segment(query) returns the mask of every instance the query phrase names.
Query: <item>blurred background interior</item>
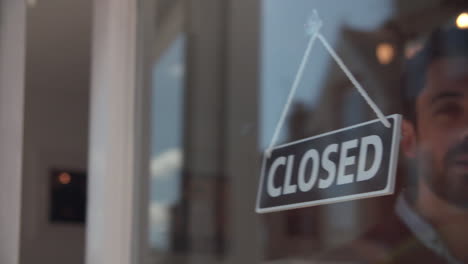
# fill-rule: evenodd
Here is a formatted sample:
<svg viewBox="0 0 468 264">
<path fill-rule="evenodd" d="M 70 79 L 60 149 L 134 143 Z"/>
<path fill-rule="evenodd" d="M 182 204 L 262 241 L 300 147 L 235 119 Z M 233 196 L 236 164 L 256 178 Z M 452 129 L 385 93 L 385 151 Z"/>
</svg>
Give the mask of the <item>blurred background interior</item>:
<svg viewBox="0 0 468 264">
<path fill-rule="evenodd" d="M 317 9 L 323 21 L 322 32 L 369 94 L 387 115 L 401 112 L 399 89 L 403 61 L 413 56 L 421 47 L 423 38 L 438 25 L 451 24 L 462 28 L 468 26 L 468 2 L 460 0 L 361 0 L 357 1 L 321 0 L 140 0 L 133 11 L 136 17 L 134 50 L 136 61 L 121 72 L 134 72 L 134 82 L 128 85 L 128 93 L 134 93 L 135 110 L 131 112 L 135 132 L 131 145 L 134 152 L 132 170 L 125 176 L 136 181 L 132 206 L 126 214 L 134 220 L 130 244 L 139 263 L 305 263 L 329 250 L 351 242 L 377 223 L 385 220 L 386 213 L 394 204 L 395 195 L 258 215 L 254 210 L 262 156 L 271 139 L 308 41 L 305 25 L 313 10 Z M 7 133 L 21 132 L 19 196 L 3 196 L 0 206 L 8 206 L 10 197 L 20 200 L 19 263 L 98 263 L 92 261 L 94 231 L 111 222 L 99 222 L 100 206 L 91 204 L 115 189 L 105 187 L 111 176 L 101 179 L 97 169 L 89 168 L 108 158 L 105 153 L 92 152 L 106 140 L 93 140 L 94 126 L 105 126 L 108 116 L 99 114 L 99 74 L 109 77 L 99 65 L 100 56 L 110 51 L 101 48 L 94 40 L 117 31 L 119 24 L 100 23 L 100 16 L 106 16 L 105 1 L 79 0 L 27 0 L 24 16 L 24 92 L 18 102 L 22 105 L 22 126 Z M 279 144 L 304 138 L 373 119 L 375 115 L 323 47 L 316 43 L 280 136 Z M 15 44 L 4 40 L 13 19 L 10 15 L 14 0 L 1 0 L 0 22 L 2 73 L 0 103 L 8 103 L 6 88 L 15 57 L 8 55 Z M 397 177 L 397 190 L 405 181 L 405 166 L 401 162 Z M 2 172 L 1 188 L 8 189 L 7 170 Z M 121 198 L 108 200 L 105 205 L 121 204 Z M 11 151 L 5 148 L 0 155 L 9 156 Z M 1 231 L 8 230 L 4 223 Z"/>
</svg>

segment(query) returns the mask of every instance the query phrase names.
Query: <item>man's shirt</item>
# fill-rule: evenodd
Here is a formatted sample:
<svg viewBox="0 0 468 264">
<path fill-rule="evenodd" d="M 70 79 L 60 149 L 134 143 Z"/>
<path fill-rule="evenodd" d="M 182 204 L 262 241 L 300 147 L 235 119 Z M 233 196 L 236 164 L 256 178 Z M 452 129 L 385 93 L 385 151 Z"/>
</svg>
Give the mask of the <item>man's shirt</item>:
<svg viewBox="0 0 468 264">
<path fill-rule="evenodd" d="M 449 263 L 457 264 L 462 263 L 453 256 L 445 245 L 440 236 L 433 226 L 417 213 L 409 204 L 405 198 L 403 194 L 400 194 L 397 200 L 395 209 L 398 216 L 420 242 L 425 246 L 433 251 L 444 259 Z"/>
</svg>

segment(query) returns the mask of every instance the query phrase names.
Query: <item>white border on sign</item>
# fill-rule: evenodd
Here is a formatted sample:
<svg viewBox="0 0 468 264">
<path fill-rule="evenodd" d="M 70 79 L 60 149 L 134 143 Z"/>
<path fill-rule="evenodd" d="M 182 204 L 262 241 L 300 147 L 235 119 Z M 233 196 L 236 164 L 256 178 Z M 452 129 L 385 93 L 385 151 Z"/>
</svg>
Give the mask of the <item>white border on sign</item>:
<svg viewBox="0 0 468 264">
<path fill-rule="evenodd" d="M 393 194 L 395 185 L 396 169 L 397 169 L 399 148 L 401 135 L 401 124 L 402 116 L 399 114 L 388 115 L 387 118 L 394 118 L 391 150 L 388 174 L 387 186 L 382 190 L 370 192 L 355 194 L 319 200 L 297 203 L 266 208 L 260 208 L 260 201 L 263 188 L 262 188 L 264 179 L 266 159 L 266 154 L 264 152 L 261 172 L 261 176 L 259 184 L 255 211 L 258 213 L 265 213 L 285 210 L 302 208 L 317 205 L 348 201 L 359 199 L 381 196 L 387 194 Z M 313 139 L 330 135 L 340 132 L 363 126 L 377 122 L 381 122 L 379 119 L 369 121 L 337 130 L 332 131 L 300 140 L 281 145 L 274 148 L 271 151 Z"/>
</svg>

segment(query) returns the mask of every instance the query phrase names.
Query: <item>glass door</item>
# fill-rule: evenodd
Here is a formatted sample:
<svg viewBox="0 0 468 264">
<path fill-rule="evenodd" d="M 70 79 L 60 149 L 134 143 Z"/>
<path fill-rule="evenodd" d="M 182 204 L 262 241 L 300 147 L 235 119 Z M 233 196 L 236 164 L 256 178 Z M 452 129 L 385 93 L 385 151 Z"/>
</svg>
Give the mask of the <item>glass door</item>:
<svg viewBox="0 0 468 264">
<path fill-rule="evenodd" d="M 369 1 L 283 1 L 279 0 L 251 1 L 171 1 L 153 0 L 152 22 L 145 27 L 154 35 L 144 57 L 150 61 L 145 67 L 148 112 L 146 174 L 140 175 L 150 180 L 146 187 L 148 203 L 141 215 L 147 214 L 147 263 L 309 263 L 314 260 L 323 263 L 404 263 L 417 262 L 440 263 L 462 263 L 468 259 L 460 248 L 468 243 L 461 235 L 467 215 L 465 152 L 466 109 L 468 26 L 467 4 L 461 1 Z M 379 119 L 355 86 L 361 86 L 384 116 L 398 113 L 402 118 L 401 140 L 396 140 L 394 181 L 388 195 L 342 201 L 264 213 L 255 213 L 263 162 L 269 148 L 291 143 Z M 348 184 L 347 189 L 329 188 L 319 192 L 323 197 L 337 197 L 360 192 L 374 183 L 359 183 L 359 168 L 368 170 L 374 161 L 359 150 L 365 139 L 357 138 L 347 152 L 338 149 L 328 157 L 335 169 L 333 173 L 320 164 L 316 177 L 323 180 L 340 173 L 351 181 L 345 183 L 333 180 L 332 185 Z M 271 185 L 279 191 L 279 195 L 293 197 L 300 189 L 297 169 L 291 169 L 290 182 L 272 180 Z M 285 155 L 296 168 L 305 149 Z M 304 163 L 304 175 L 313 175 L 313 163 Z M 280 162 L 278 173 L 288 175 L 287 162 Z M 313 36 L 318 36 L 310 51 L 308 46 Z M 344 135 L 352 138 L 354 131 Z"/>
</svg>

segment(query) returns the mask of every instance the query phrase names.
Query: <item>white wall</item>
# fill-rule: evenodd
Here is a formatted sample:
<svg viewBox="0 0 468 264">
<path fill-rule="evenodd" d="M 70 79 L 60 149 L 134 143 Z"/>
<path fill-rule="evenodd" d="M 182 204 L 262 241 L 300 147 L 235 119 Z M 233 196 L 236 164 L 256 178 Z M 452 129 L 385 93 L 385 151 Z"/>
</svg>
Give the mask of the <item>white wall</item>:
<svg viewBox="0 0 468 264">
<path fill-rule="evenodd" d="M 54 168 L 86 169 L 87 165 L 89 90 L 91 26 L 91 0 L 49 0 L 47 1 L 37 1 L 37 5 L 28 9 L 27 24 L 26 68 L 25 85 L 25 104 L 23 185 L 21 252 L 21 263 L 84 263 L 85 225 L 48 223 L 49 197 L 49 169 Z"/>
</svg>

